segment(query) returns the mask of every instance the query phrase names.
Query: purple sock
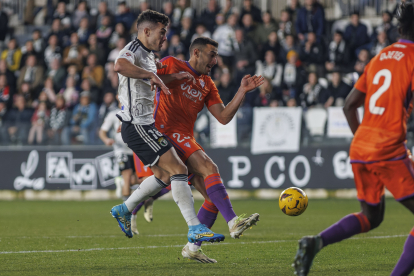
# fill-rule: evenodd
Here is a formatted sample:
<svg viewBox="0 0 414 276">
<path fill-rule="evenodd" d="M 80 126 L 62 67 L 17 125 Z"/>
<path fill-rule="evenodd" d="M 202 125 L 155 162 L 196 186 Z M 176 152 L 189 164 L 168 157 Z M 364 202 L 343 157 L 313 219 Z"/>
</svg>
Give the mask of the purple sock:
<svg viewBox="0 0 414 276">
<path fill-rule="evenodd" d="M 235 211 L 234 213 L 233 208 L 226 190 L 222 182 L 221 178 L 219 174 L 213 174 L 206 177 L 204 181 L 206 187 L 207 193 L 213 203 L 221 213 L 226 221 L 227 223 L 236 216 Z"/>
<path fill-rule="evenodd" d="M 140 210 L 143 205 L 144 205 L 145 201 L 143 201 L 139 203 L 132 212 L 133 215 L 136 215 L 139 210 Z"/>
<path fill-rule="evenodd" d="M 402 276 L 409 275 L 412 270 L 413 272 L 414 266 L 414 228 L 413 228 L 405 243 L 403 252 L 400 258 L 391 275 L 392 276 Z"/>
<path fill-rule="evenodd" d="M 323 243 L 324 247 L 330 244 L 332 244 L 348 238 L 356 234 L 366 232 L 370 230 L 370 224 L 366 216 L 361 213 L 355 213 L 347 216 L 343 218 L 339 221 L 331 226 L 320 233 Z"/>
<path fill-rule="evenodd" d="M 155 195 L 151 197 L 154 201 L 155 200 L 165 194 L 169 192 L 171 190 L 164 188 Z M 133 210 L 132 214 L 135 215 L 136 215 L 136 213 L 140 210 L 143 205 L 144 205 L 145 201 L 144 201 L 140 203 L 139 203 L 135 209 Z"/>
<path fill-rule="evenodd" d="M 205 224 L 207 227 L 211 229 L 217 218 L 218 210 L 216 206 L 212 203 L 205 200 L 198 213 L 197 216 L 201 223 L 201 224 Z M 202 242 L 197 242 L 196 245 L 201 246 Z"/>
</svg>

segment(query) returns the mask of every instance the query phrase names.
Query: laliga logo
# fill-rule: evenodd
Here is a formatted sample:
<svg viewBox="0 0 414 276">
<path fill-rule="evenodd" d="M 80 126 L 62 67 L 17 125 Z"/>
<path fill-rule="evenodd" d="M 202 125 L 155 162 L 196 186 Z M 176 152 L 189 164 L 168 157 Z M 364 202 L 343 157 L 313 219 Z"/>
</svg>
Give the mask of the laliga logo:
<svg viewBox="0 0 414 276">
<path fill-rule="evenodd" d="M 37 168 L 39 159 L 39 155 L 37 151 L 36 150 L 32 150 L 29 155 L 28 158 L 27 162 L 23 162 L 21 165 L 21 172 L 23 176 L 21 176 L 17 177 L 14 181 L 14 187 L 16 190 L 20 190 L 26 187 L 32 188 L 36 190 L 40 190 L 44 189 L 45 184 L 45 180 L 43 177 L 35 179 L 29 179 L 30 176 L 34 173 Z"/>
<path fill-rule="evenodd" d="M 181 87 L 182 90 L 187 91 L 188 94 L 195 98 L 198 98 L 201 102 L 202 98 L 202 94 L 201 92 L 194 89 L 191 89 L 190 85 L 182 84 Z"/>
</svg>

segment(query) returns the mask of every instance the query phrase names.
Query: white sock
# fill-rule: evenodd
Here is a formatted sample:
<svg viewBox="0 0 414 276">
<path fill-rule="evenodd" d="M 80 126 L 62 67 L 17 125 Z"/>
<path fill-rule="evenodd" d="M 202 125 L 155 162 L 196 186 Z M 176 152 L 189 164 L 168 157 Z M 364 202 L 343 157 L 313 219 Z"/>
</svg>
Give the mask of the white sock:
<svg viewBox="0 0 414 276">
<path fill-rule="evenodd" d="M 228 225 L 230 229 L 233 227 L 235 222 L 238 217 L 239 216 L 236 216 L 228 222 Z"/>
<path fill-rule="evenodd" d="M 181 174 L 171 176 L 171 189 L 174 200 L 178 206 L 188 226 L 192 226 L 200 224 L 200 222 L 197 217 L 196 213 L 194 209 L 194 200 L 192 195 L 191 190 L 188 184 L 188 179 L 187 175 Z"/>
<path fill-rule="evenodd" d="M 195 244 L 188 242 L 187 245 L 188 245 L 190 250 L 193 251 L 197 251 L 202 247 Z"/>
<path fill-rule="evenodd" d="M 143 181 L 138 187 L 125 202 L 126 206 L 131 213 L 137 205 L 141 202 L 145 200 L 159 192 L 161 189 L 166 187 L 166 184 L 164 183 L 153 175 Z"/>
</svg>

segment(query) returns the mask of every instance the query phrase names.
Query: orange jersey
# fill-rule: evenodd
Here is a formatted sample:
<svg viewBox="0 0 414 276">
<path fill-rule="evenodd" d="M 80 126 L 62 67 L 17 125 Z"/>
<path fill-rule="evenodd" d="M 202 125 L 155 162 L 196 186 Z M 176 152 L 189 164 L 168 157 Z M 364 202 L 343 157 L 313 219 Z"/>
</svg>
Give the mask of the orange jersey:
<svg viewBox="0 0 414 276">
<path fill-rule="evenodd" d="M 406 148 L 405 144 L 407 128 L 406 123 L 412 110 L 412 99 L 414 87 L 414 43 L 405 40 L 401 40 L 385 48 L 369 62 L 360 78 L 355 85 L 356 89 L 366 94 L 364 106 L 364 117 L 360 125 L 357 130 L 350 149 L 350 158 L 352 163 L 367 163 L 397 159 L 400 159 L 406 156 Z"/>
<path fill-rule="evenodd" d="M 193 136 L 193 130 L 197 115 L 205 105 L 209 108 L 211 106 L 222 102 L 217 89 L 211 78 L 207 75 L 198 74 L 187 61 L 183 61 L 169 56 L 164 58 L 160 61 L 168 67 L 157 70 L 157 75 L 162 75 L 183 72 L 188 72 L 194 76 L 196 83 L 195 85 L 192 81 L 187 79 L 174 81 L 166 84 L 172 95 L 165 95 L 158 90 L 156 95 L 154 115 L 156 128 L 163 133 L 173 131 Z"/>
</svg>

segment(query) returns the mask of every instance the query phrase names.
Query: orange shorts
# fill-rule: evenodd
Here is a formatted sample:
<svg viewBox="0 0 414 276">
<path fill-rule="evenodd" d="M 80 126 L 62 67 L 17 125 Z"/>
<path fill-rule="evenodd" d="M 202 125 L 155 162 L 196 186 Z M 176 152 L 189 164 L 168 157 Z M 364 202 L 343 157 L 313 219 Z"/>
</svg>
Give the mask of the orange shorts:
<svg viewBox="0 0 414 276">
<path fill-rule="evenodd" d="M 168 139 L 174 147 L 179 156 L 184 163 L 188 160 L 187 159 L 196 151 L 201 150 L 205 150 L 198 144 L 193 136 L 188 134 L 184 134 L 176 132 L 166 132 L 164 133 L 163 133 Z"/>
<path fill-rule="evenodd" d="M 358 200 L 363 201 L 371 205 L 376 205 L 380 203 L 381 198 L 385 192 L 385 187 L 390 191 L 396 200 L 401 201 L 414 195 L 414 170 L 412 162 L 408 157 L 403 159 L 394 161 L 382 161 L 370 164 L 360 163 L 353 163 L 352 166 L 357 192 Z"/>
<path fill-rule="evenodd" d="M 139 178 L 146 177 L 153 175 L 153 174 L 150 168 L 149 167 L 145 167 L 141 160 L 138 157 L 134 152 L 133 154 L 134 158 L 134 162 L 136 171 L 136 174 Z"/>
</svg>

